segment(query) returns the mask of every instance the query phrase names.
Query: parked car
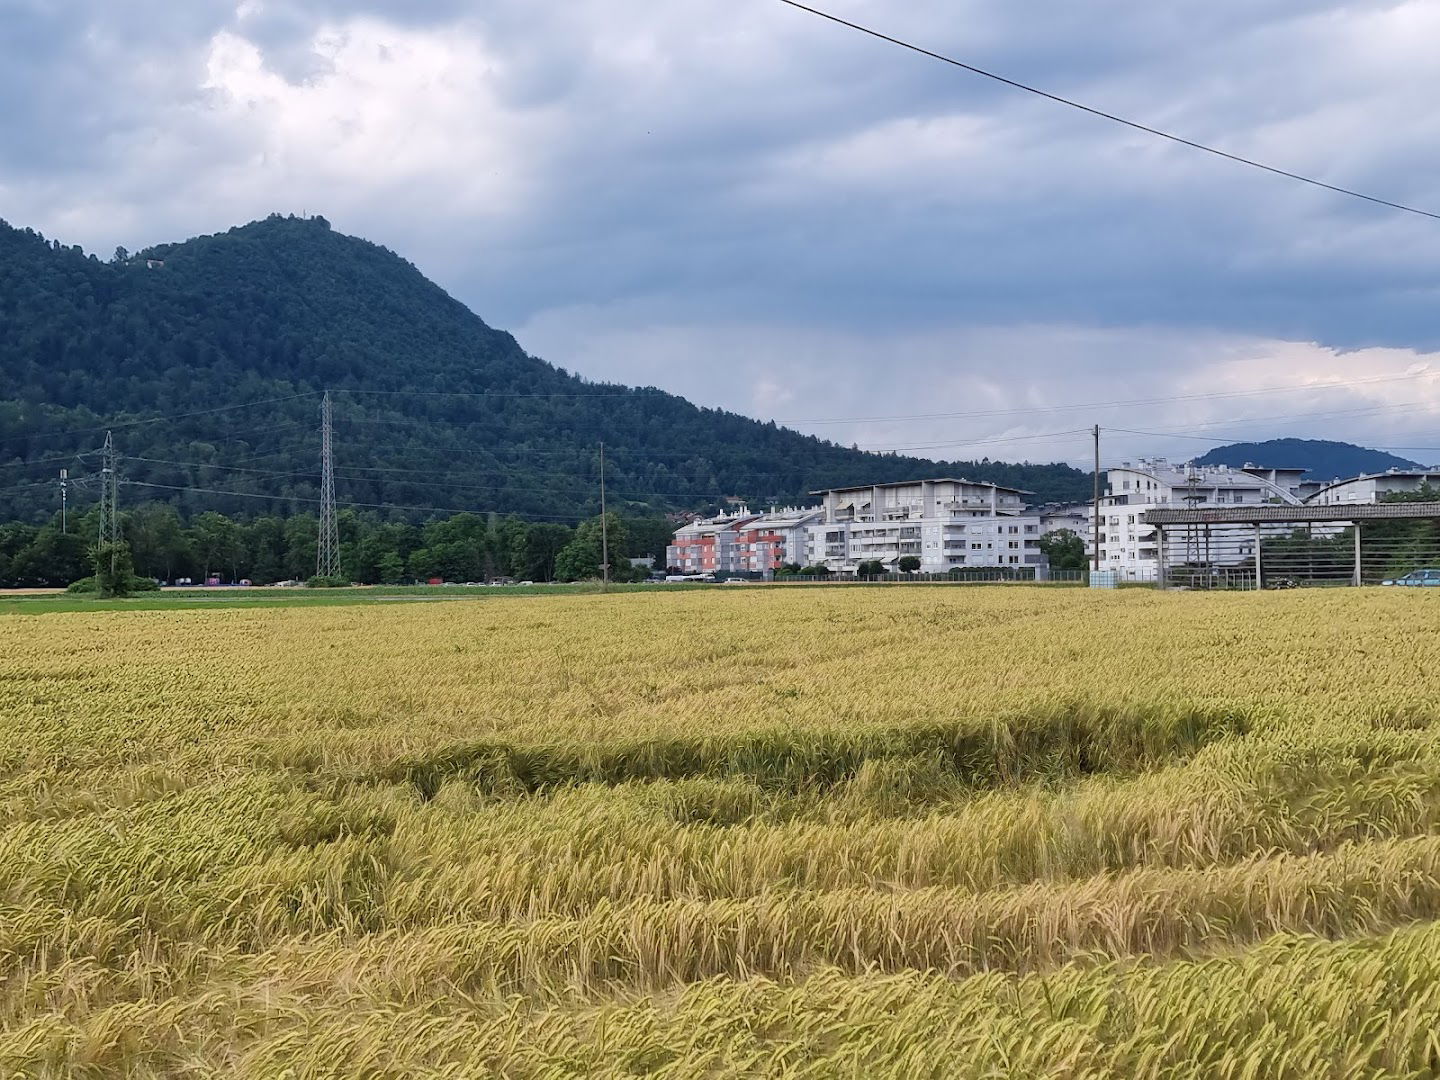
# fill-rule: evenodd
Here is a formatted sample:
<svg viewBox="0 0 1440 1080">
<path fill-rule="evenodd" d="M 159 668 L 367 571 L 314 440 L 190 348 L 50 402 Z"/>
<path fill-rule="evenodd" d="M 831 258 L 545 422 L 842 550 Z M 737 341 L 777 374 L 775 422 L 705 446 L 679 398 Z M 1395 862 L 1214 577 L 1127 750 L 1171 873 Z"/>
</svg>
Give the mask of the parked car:
<svg viewBox="0 0 1440 1080">
<path fill-rule="evenodd" d="M 1440 587 L 1440 569 L 1426 568 L 1413 571 L 1401 577 L 1382 581 L 1382 585 L 1389 586 L 1422 586 Z"/>
</svg>

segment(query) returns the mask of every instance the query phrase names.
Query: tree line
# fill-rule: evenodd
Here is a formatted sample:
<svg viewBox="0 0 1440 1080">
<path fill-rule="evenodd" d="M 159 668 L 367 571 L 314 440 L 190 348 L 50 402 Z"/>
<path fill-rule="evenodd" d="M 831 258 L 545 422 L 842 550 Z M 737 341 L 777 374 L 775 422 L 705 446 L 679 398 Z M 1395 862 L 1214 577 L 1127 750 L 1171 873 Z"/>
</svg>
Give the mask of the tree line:
<svg viewBox="0 0 1440 1080">
<path fill-rule="evenodd" d="M 417 525 L 343 509 L 337 516 L 344 579 L 364 584 L 398 584 L 435 579 L 460 582 L 512 579 L 538 582 L 583 580 L 600 577 L 603 545 L 600 517 L 574 525 L 463 513 Z M 169 503 L 151 502 L 121 514 L 121 535 L 136 575 L 169 583 L 182 580 L 266 583 L 310 579 L 316 572 L 318 521 L 314 514 L 237 519 L 210 510 L 186 519 Z M 95 573 L 93 555 L 98 536 L 98 511 L 92 510 L 62 524 L 58 516 L 42 526 L 17 521 L 0 526 L 0 587 L 64 587 Z M 612 580 L 644 578 L 645 569 L 631 569 L 630 558 L 653 557 L 660 568 L 674 527 L 664 517 L 627 517 L 612 512 L 606 516 Z"/>
</svg>

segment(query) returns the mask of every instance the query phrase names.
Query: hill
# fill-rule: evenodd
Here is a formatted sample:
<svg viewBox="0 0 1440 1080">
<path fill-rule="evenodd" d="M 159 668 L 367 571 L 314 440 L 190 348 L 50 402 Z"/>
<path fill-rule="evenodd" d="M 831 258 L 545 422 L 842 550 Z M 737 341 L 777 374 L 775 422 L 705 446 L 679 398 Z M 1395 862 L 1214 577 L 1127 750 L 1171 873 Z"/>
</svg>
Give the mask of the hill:
<svg viewBox="0 0 1440 1080">
<path fill-rule="evenodd" d="M 54 476 L 78 452 L 92 450 L 113 425 L 127 481 L 126 499 L 162 498 L 188 511 L 215 508 L 232 514 L 312 509 L 317 496 L 319 392 L 334 390 L 339 500 L 356 505 L 516 512 L 531 517 L 578 517 L 598 509 L 597 443 L 604 441 L 612 502 L 624 511 L 705 510 L 731 496 L 761 504 L 799 499 L 812 488 L 953 473 L 1033 490 L 1039 502 L 1085 497 L 1087 476 L 1069 466 L 934 461 L 862 452 L 722 410 L 702 408 L 661 390 L 593 383 L 527 354 L 509 334 L 492 328 L 390 250 L 334 232 L 324 219 L 274 216 L 242 227 L 105 261 L 0 222 L 0 519 L 47 517 L 55 505 Z"/>
<path fill-rule="evenodd" d="M 1286 438 L 1257 442 L 1237 443 L 1215 448 L 1195 460 L 1196 464 L 1242 466 L 1248 463 L 1287 468 L 1306 468 L 1315 479 L 1328 480 L 1396 468 L 1415 468 L 1417 463 L 1385 452 L 1336 441 Z"/>
</svg>

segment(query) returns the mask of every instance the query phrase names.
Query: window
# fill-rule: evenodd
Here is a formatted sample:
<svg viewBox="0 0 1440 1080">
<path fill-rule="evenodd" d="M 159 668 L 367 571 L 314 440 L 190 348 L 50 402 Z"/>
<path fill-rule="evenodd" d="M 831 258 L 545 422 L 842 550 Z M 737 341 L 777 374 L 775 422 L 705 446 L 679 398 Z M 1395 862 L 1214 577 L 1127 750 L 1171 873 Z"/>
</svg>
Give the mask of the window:
<svg viewBox="0 0 1440 1080">
<path fill-rule="evenodd" d="M 1018 549 L 1020 545 L 1019 541 L 1012 540 L 1008 542 L 1008 547 L 1011 549 Z"/>
</svg>

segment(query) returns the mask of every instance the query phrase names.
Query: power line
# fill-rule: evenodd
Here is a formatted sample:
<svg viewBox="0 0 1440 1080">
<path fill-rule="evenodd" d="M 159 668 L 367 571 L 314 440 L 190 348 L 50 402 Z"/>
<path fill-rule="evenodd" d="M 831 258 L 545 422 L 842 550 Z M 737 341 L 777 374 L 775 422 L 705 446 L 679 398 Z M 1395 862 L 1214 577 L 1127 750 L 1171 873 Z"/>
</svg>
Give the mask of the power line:
<svg viewBox="0 0 1440 1080">
<path fill-rule="evenodd" d="M 631 397 L 648 393 L 652 396 L 672 396 L 658 390 L 649 391 L 645 388 L 630 388 L 620 391 L 601 391 L 593 393 L 565 392 L 545 393 L 525 392 L 473 392 L 390 390 L 334 389 L 329 392 L 356 395 L 462 398 L 522 399 Z"/>
<path fill-rule="evenodd" d="M 1191 432 L 1214 427 L 1227 427 L 1232 425 L 1253 424 L 1275 425 L 1321 419 L 1388 413 L 1428 411 L 1430 407 L 1423 403 L 1395 403 L 1386 405 L 1332 411 L 1275 415 L 1199 422 L 1187 426 L 1184 431 Z M 1130 429 L 1116 427 L 1107 430 L 1127 433 Z"/>
<path fill-rule="evenodd" d="M 341 507 L 458 514 L 462 513 L 477 514 L 519 515 L 533 519 L 564 521 L 582 520 L 585 515 L 551 515 L 517 511 L 481 510 L 466 508 L 419 506 L 337 500 L 335 506 Z M 147 481 L 124 480 L 126 486 L 164 490 L 211 494 L 242 498 L 255 498 L 315 505 L 320 505 L 321 499 L 298 496 L 279 495 L 218 489 L 198 486 L 161 484 Z"/>
<path fill-rule="evenodd" d="M 100 453 L 96 450 L 58 455 L 52 457 L 19 462 L 0 463 L 0 468 L 23 468 L 55 463 L 70 462 L 80 457 L 91 456 Z"/>
<path fill-rule="evenodd" d="M 1160 432 L 1111 427 L 1104 430 L 1115 432 L 1157 438 L 1172 438 L 1213 443 L 1226 441 L 1235 442 L 1247 442 L 1247 436 L 1217 433 L 1212 435 L 1194 435 L 1181 432 Z M 1389 445 L 1366 447 L 1370 449 L 1391 451 L 1396 450 L 1419 450 L 1440 452 L 1440 447 L 1432 446 L 1401 446 Z"/>
<path fill-rule="evenodd" d="M 871 453 L 880 453 L 886 450 L 897 453 L 911 452 L 952 447 L 964 447 L 1040 440 L 1088 433 L 1090 429 L 1072 429 L 1066 431 L 1042 433 L 1029 435 L 1000 437 L 930 444 L 919 446 L 888 448 L 871 447 L 862 449 Z"/>
<path fill-rule="evenodd" d="M 783 4 L 929 58 L 939 61 L 1002 84 L 1117 124 L 1252 168 L 1356 199 L 1440 221 L 1440 214 L 1325 182 L 1315 178 L 1273 166 L 1156 128 L 1120 116 L 1038 88 L 981 68 L 794 0 L 779 0 Z"/>
<path fill-rule="evenodd" d="M 882 416 L 776 420 L 783 424 L 841 424 L 863 422 L 960 419 L 1021 415 L 1066 411 L 1148 406 L 1186 402 L 1239 398 L 1278 393 L 1308 392 L 1415 380 L 1440 376 L 1440 371 L 1428 369 L 1396 375 L 1284 386 L 1136 399 L 961 412 Z"/>
<path fill-rule="evenodd" d="M 400 480 L 390 481 L 368 477 L 359 477 L 337 474 L 335 479 L 366 483 L 389 483 L 411 487 L 438 488 L 454 491 L 486 491 L 499 486 L 504 482 L 477 485 L 465 483 Z M 609 494 L 628 496 L 635 498 L 653 497 L 720 500 L 738 497 L 734 492 L 674 492 L 630 489 L 625 490 L 609 487 Z M 592 485 L 568 487 L 546 484 L 545 489 L 547 493 L 582 494 L 593 493 L 595 489 Z M 754 501 L 760 502 L 802 498 L 802 494 L 796 490 L 788 493 L 753 496 Z"/>
<path fill-rule="evenodd" d="M 181 413 L 157 416 L 129 421 L 107 423 L 91 427 L 59 429 L 36 433 L 28 432 L 16 433 L 16 438 L 31 439 L 50 438 L 99 431 L 113 431 L 195 417 L 213 415 L 257 406 L 295 401 L 316 396 L 319 391 L 310 391 L 297 394 Z"/>
<path fill-rule="evenodd" d="M 313 479 L 319 476 L 318 471 L 271 471 L 212 463 L 179 461 L 167 459 L 159 459 L 148 457 L 127 455 L 124 460 L 181 467 L 213 469 L 251 474 L 261 477 L 307 477 Z"/>
</svg>

